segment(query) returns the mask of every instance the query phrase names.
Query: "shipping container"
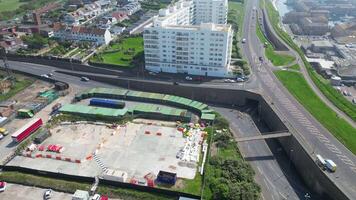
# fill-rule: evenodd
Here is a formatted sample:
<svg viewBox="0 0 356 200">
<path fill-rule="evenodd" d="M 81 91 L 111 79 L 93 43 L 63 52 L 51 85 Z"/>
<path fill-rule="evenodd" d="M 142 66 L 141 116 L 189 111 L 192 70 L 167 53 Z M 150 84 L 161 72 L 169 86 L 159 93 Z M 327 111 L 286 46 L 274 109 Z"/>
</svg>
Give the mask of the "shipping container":
<svg viewBox="0 0 356 200">
<path fill-rule="evenodd" d="M 177 179 L 177 175 L 178 174 L 164 171 L 159 171 L 158 175 L 157 176 L 157 181 L 161 183 L 173 185 L 175 185 Z"/>
<path fill-rule="evenodd" d="M 12 137 L 13 141 L 19 143 L 22 141 L 34 132 L 43 125 L 42 119 L 40 118 L 36 118 L 30 121 L 22 127 L 19 129 L 14 133 L 13 133 L 11 137 Z"/>
<path fill-rule="evenodd" d="M 125 106 L 125 102 L 121 101 L 114 100 L 108 99 L 94 98 L 90 100 L 90 105 L 94 106 L 98 106 L 112 108 L 124 108 Z"/>
</svg>

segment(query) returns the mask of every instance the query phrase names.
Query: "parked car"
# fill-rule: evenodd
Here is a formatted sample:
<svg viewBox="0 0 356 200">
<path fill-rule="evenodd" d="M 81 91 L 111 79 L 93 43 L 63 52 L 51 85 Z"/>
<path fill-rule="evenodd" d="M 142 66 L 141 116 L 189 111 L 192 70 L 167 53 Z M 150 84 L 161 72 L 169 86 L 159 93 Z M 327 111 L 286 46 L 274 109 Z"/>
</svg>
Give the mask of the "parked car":
<svg viewBox="0 0 356 200">
<path fill-rule="evenodd" d="M 323 169 L 325 169 L 326 165 L 326 163 L 324 159 L 321 155 L 317 154 L 316 157 L 316 162 L 318 165 L 319 166 Z"/>
<path fill-rule="evenodd" d="M 237 78 L 236 81 L 239 82 L 243 82 L 246 81 L 242 78 Z"/>
<path fill-rule="evenodd" d="M 43 199 L 48 200 L 46 199 L 51 199 L 52 195 L 52 190 L 50 189 L 48 189 L 44 191 L 43 195 Z"/>
<path fill-rule="evenodd" d="M 192 81 L 194 79 L 192 77 L 188 76 L 186 76 L 185 79 L 189 81 Z"/>
<path fill-rule="evenodd" d="M 0 133 L 4 136 L 8 135 L 9 131 L 8 131 L 4 128 L 0 128 Z"/>
<path fill-rule="evenodd" d="M 356 98 L 353 98 L 352 101 L 355 105 L 356 103 Z"/>
<path fill-rule="evenodd" d="M 198 77 L 194 77 L 193 80 L 196 81 L 203 81 L 205 79 L 203 77 L 199 76 Z"/>
<path fill-rule="evenodd" d="M 81 81 L 88 82 L 89 80 L 89 78 L 85 77 L 81 77 Z"/>
<path fill-rule="evenodd" d="M 153 75 L 154 76 L 158 74 L 154 72 L 153 72 L 149 72 L 149 75 Z"/>
<path fill-rule="evenodd" d="M 177 82 L 173 82 L 173 85 L 179 85 L 179 83 Z"/>
<path fill-rule="evenodd" d="M 1 133 L 0 135 L 0 140 L 4 137 Z"/>
<path fill-rule="evenodd" d="M 100 200 L 109 200 L 108 196 L 104 195 L 103 194 L 100 198 Z"/>
<path fill-rule="evenodd" d="M 54 76 L 53 73 L 48 73 L 47 76 L 49 77 L 53 77 Z"/>
<path fill-rule="evenodd" d="M 50 77 L 46 74 L 42 74 L 41 77 L 48 78 Z"/>
<path fill-rule="evenodd" d="M 101 196 L 99 194 L 95 194 L 91 199 L 92 200 L 100 200 Z"/>
<path fill-rule="evenodd" d="M 4 181 L 0 181 L 0 192 L 1 192 L 5 191 L 7 183 Z"/>
<path fill-rule="evenodd" d="M 227 83 L 235 83 L 237 81 L 230 79 L 225 79 L 224 82 Z"/>
</svg>

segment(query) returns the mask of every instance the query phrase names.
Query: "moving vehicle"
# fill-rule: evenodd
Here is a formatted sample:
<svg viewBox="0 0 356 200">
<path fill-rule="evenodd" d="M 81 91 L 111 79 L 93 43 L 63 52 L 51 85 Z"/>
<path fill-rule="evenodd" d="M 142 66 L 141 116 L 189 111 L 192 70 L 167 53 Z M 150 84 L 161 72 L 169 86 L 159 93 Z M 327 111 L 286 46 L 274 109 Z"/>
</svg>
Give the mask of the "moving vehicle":
<svg viewBox="0 0 356 200">
<path fill-rule="evenodd" d="M 48 78 L 50 77 L 46 74 L 42 74 L 41 77 Z"/>
<path fill-rule="evenodd" d="M 7 183 L 4 181 L 0 181 L 0 192 L 1 192 L 5 191 Z"/>
<path fill-rule="evenodd" d="M 48 73 L 47 75 L 48 77 L 52 77 L 55 76 L 51 73 Z"/>
<path fill-rule="evenodd" d="M 43 125 L 43 123 L 41 118 L 36 118 L 30 121 L 11 135 L 12 138 L 14 142 L 20 143 L 22 141 L 38 129 Z"/>
<path fill-rule="evenodd" d="M 333 161 L 329 159 L 325 159 L 325 165 L 327 169 L 331 172 L 335 172 L 337 168 L 337 166 Z"/>
<path fill-rule="evenodd" d="M 243 43 L 246 43 L 246 38 L 244 38 L 240 41 Z"/>
<path fill-rule="evenodd" d="M 243 82 L 246 81 L 242 78 L 237 78 L 236 81 L 239 82 Z"/>
<path fill-rule="evenodd" d="M 189 81 L 192 81 L 194 79 L 192 77 L 188 76 L 186 76 L 185 79 Z"/>
<path fill-rule="evenodd" d="M 0 134 L 2 134 L 4 136 L 8 135 L 9 132 L 4 128 L 0 128 Z"/>
<path fill-rule="evenodd" d="M 85 76 L 81 77 L 81 81 L 88 82 L 90 79 L 87 77 L 83 77 Z"/>
<path fill-rule="evenodd" d="M 173 82 L 173 85 L 179 85 L 179 83 L 177 82 Z"/>
<path fill-rule="evenodd" d="M 95 194 L 91 199 L 92 200 L 100 200 L 101 196 L 99 194 Z"/>
<path fill-rule="evenodd" d="M 321 155 L 317 154 L 316 157 L 316 162 L 318 165 L 319 166 L 323 168 L 321 169 L 324 169 L 326 165 L 326 163 L 324 159 Z"/>
<path fill-rule="evenodd" d="M 45 192 L 43 194 L 43 199 L 45 199 L 46 200 L 51 198 L 52 196 L 52 190 L 50 189 L 49 189 L 45 190 Z"/>
</svg>

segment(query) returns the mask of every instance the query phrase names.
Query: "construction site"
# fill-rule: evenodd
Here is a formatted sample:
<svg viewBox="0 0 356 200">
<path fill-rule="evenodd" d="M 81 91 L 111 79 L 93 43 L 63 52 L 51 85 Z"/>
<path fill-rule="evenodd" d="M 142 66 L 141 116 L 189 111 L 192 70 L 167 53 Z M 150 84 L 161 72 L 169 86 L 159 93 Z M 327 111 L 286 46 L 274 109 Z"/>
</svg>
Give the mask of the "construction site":
<svg viewBox="0 0 356 200">
<path fill-rule="evenodd" d="M 215 114 L 206 104 L 185 98 L 169 95 L 134 91 L 122 89 L 95 88 L 86 90 L 75 95 L 71 103 L 61 105 L 47 124 L 34 133 L 32 139 L 24 149 L 18 152 L 17 156 L 6 165 L 22 167 L 44 171 L 87 177 L 97 177 L 108 180 L 154 187 L 156 184 L 175 185 L 177 179 L 194 179 L 197 173 L 203 174 L 203 167 L 208 150 L 206 126 L 214 120 Z"/>
</svg>

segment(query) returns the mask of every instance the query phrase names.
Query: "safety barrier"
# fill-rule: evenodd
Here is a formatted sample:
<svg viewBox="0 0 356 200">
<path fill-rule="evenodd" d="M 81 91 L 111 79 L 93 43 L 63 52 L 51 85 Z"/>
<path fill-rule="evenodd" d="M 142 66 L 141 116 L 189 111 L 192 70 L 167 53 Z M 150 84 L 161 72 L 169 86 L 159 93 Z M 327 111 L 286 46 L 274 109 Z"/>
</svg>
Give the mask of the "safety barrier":
<svg viewBox="0 0 356 200">
<path fill-rule="evenodd" d="M 44 158 L 57 160 L 69 162 L 81 164 L 79 163 L 82 163 L 82 160 L 80 159 L 74 159 L 69 157 L 65 157 L 62 155 L 57 155 L 47 154 L 39 153 L 35 154 L 27 152 L 25 153 L 23 153 L 22 156 L 32 158 Z"/>
</svg>

